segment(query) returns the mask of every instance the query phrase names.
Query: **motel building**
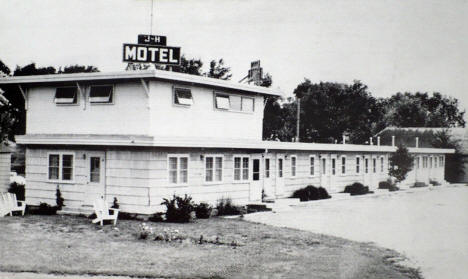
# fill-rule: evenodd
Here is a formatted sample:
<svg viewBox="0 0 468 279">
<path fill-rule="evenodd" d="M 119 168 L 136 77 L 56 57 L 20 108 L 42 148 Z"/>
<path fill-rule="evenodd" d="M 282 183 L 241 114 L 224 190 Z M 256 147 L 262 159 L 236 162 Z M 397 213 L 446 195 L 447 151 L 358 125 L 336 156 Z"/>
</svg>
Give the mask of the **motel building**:
<svg viewBox="0 0 468 279">
<path fill-rule="evenodd" d="M 26 146 L 26 203 L 37 206 L 41 201 L 55 206 L 55 194 L 58 186 L 65 200 L 64 211 L 72 213 L 91 212 L 94 200 L 102 196 L 110 203 L 117 197 L 122 211 L 134 213 L 151 214 L 161 210 L 162 199 L 174 195 L 190 194 L 195 201 L 215 204 L 220 198 L 231 198 L 235 204 L 256 203 L 262 201 L 262 189 L 268 199 L 288 198 L 295 190 L 309 185 L 322 186 L 330 193 L 342 191 L 346 185 L 358 181 L 376 190 L 379 182 L 388 179 L 389 156 L 397 149 L 393 146 L 341 144 L 329 144 L 262 141 L 262 123 L 265 97 L 282 95 L 278 90 L 204 77 L 165 71 L 140 71 L 85 73 L 13 77 L 0 78 L 0 87 L 17 86 L 24 96 L 27 115 L 26 134 L 16 138 L 17 143 Z M 448 149 L 408 148 L 415 157 L 415 167 L 403 184 L 407 187 L 418 181 L 428 183 L 431 179 L 444 183 L 444 154 L 454 152 Z"/>
</svg>

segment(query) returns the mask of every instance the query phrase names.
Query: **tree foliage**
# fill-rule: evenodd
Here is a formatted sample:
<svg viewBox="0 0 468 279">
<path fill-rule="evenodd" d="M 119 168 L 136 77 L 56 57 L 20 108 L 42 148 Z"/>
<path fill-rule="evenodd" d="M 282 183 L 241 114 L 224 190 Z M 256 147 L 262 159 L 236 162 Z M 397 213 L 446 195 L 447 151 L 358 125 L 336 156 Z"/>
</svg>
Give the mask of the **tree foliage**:
<svg viewBox="0 0 468 279">
<path fill-rule="evenodd" d="M 229 80 L 232 76 L 232 74 L 230 74 L 230 67 L 226 67 L 224 64 L 224 60 L 222 58 L 217 61 L 215 60 L 211 60 L 210 65 L 209 71 L 204 74 L 208 77 L 225 80 Z"/>
<path fill-rule="evenodd" d="M 351 143 L 363 143 L 371 136 L 373 131 L 381 116 L 380 109 L 376 99 L 368 92 L 367 86 L 356 80 L 350 85 L 340 83 L 322 82 L 313 85 L 307 78 L 305 81 L 297 86 L 293 93 L 301 99 L 300 124 L 300 141 L 307 142 L 328 142 L 341 141 L 343 134 L 348 135 Z"/>
<path fill-rule="evenodd" d="M 412 170 L 414 162 L 413 157 L 409 153 L 408 149 L 403 145 L 398 145 L 396 152 L 391 155 L 389 159 L 390 164 L 389 175 L 395 178 L 398 183 L 406 179 L 407 174 Z"/>
<path fill-rule="evenodd" d="M 66 74 L 71 73 L 84 73 L 95 72 L 99 72 L 98 68 L 94 66 L 86 66 L 75 64 L 76 65 L 73 65 L 65 66 L 62 71 L 61 67 L 58 72 L 58 73 L 62 73 Z"/>
<path fill-rule="evenodd" d="M 426 93 L 417 92 L 414 94 L 407 92 L 405 93 L 398 93 L 387 99 L 381 99 L 384 115 L 383 120 L 386 126 L 407 127 L 465 127 L 465 122 L 464 117 L 465 111 L 461 111 L 458 107 L 458 100 L 455 98 L 444 96 L 437 92 L 433 93 L 431 97 Z"/>
<path fill-rule="evenodd" d="M 10 73 L 11 72 L 9 68 L 6 64 L 5 65 L 1 59 L 0 61 L 0 77 L 3 76 L 8 76 Z"/>
<path fill-rule="evenodd" d="M 460 141 L 453 138 L 450 134 L 448 130 L 436 132 L 433 136 L 432 147 L 437 148 L 444 148 L 455 149 L 455 154 L 446 154 L 445 159 L 445 179 L 450 182 L 458 182 L 461 175 L 465 174 L 464 165 L 464 161 L 462 151 L 462 146 Z"/>
</svg>

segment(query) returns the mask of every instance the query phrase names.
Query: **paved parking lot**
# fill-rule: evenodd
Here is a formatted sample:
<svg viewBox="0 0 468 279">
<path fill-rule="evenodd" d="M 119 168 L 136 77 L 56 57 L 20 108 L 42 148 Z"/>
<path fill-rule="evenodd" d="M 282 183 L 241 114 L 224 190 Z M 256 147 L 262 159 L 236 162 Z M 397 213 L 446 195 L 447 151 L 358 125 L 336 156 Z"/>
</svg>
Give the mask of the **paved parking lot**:
<svg viewBox="0 0 468 279">
<path fill-rule="evenodd" d="M 351 197 L 350 199 L 333 201 L 308 202 L 306 206 L 295 207 L 293 211 L 274 213 L 269 212 L 247 215 L 247 220 L 278 226 L 290 227 L 314 232 L 327 234 L 363 242 L 373 242 L 380 246 L 396 250 L 407 256 L 410 260 L 409 264 L 420 267 L 424 278 L 468 278 L 468 187 L 460 185 L 443 186 L 432 187 L 359 197 Z"/>
</svg>

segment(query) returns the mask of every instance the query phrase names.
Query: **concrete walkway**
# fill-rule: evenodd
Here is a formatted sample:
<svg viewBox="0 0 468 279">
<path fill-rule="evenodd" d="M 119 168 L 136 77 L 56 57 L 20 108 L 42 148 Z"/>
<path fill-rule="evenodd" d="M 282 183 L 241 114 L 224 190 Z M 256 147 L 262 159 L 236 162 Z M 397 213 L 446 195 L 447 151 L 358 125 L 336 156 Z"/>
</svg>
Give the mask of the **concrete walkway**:
<svg viewBox="0 0 468 279">
<path fill-rule="evenodd" d="M 378 245 L 399 251 L 408 257 L 414 265 L 421 268 L 423 276 L 428 279 L 451 278 L 468 278 L 468 187 L 460 185 L 431 187 L 388 193 L 343 199 L 314 202 L 308 202 L 306 206 L 297 206 L 293 211 L 276 213 L 267 212 L 245 215 L 246 220 L 284 227 L 294 228 L 341 237 L 362 242 L 373 242 Z"/>
</svg>

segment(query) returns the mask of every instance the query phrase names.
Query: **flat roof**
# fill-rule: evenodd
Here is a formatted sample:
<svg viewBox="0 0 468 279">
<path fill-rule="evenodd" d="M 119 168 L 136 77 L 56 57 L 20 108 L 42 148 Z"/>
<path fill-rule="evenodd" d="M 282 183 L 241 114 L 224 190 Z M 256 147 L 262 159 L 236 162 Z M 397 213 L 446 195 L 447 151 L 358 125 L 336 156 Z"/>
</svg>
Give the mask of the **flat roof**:
<svg viewBox="0 0 468 279">
<path fill-rule="evenodd" d="M 251 93 L 276 96 L 282 96 L 283 92 L 279 89 L 269 88 L 253 85 L 237 83 L 230 81 L 200 76 L 161 70 L 141 70 L 136 71 L 104 72 L 83 73 L 61 74 L 38 75 L 24 76 L 16 76 L 0 77 L 0 85 L 15 84 L 37 84 L 65 82 L 93 81 L 106 80 L 119 80 L 146 79 L 172 81 L 188 83 L 217 88 L 224 88 L 238 90 Z"/>
<path fill-rule="evenodd" d="M 332 151 L 355 152 L 395 152 L 397 147 L 393 146 L 389 146 L 346 144 L 305 143 L 297 142 L 285 142 L 256 140 L 236 139 L 194 138 L 176 137 L 157 137 L 138 135 L 97 135 L 75 134 L 71 135 L 67 134 L 29 134 L 31 135 L 16 136 L 16 141 L 18 144 L 33 145 L 65 145 L 116 146 L 155 147 L 205 148 L 245 149 L 291 150 L 302 151 Z M 454 153 L 454 149 L 424 148 L 408 148 L 411 153 L 421 153 L 446 154 Z"/>
</svg>

